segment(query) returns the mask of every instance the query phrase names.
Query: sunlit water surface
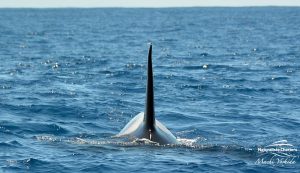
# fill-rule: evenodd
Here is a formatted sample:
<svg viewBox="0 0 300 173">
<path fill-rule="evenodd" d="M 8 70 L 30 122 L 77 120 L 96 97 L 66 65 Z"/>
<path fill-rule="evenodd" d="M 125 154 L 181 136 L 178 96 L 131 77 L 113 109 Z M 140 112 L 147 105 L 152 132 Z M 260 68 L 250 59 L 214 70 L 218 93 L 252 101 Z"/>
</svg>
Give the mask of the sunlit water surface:
<svg viewBox="0 0 300 173">
<path fill-rule="evenodd" d="M 276 164 L 260 163 L 261 159 L 270 159 L 273 153 L 260 153 L 258 149 L 275 143 L 291 144 L 287 147 L 300 148 L 300 8 L 172 8 L 170 9 L 0 9 L 0 172 L 167 172 L 296 172 L 300 170 L 299 152 L 292 152 L 284 158 L 290 159 L 295 156 L 295 162 Z M 132 117 L 144 110 L 146 72 L 147 42 L 153 42 L 153 61 L 155 80 L 155 106 L 157 119 L 167 126 L 183 144 L 175 146 L 161 146 L 146 140 L 129 141 L 112 137 L 120 131 Z"/>
</svg>

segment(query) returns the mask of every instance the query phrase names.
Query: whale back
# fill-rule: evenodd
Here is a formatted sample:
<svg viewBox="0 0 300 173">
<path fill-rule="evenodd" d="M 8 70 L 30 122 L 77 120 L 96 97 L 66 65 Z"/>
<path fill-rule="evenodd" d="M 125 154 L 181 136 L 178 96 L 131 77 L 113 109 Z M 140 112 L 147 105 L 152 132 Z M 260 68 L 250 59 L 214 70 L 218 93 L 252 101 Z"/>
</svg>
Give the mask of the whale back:
<svg viewBox="0 0 300 173">
<path fill-rule="evenodd" d="M 122 137 L 120 136 L 125 136 L 131 138 L 138 138 L 140 139 L 145 138 L 163 145 L 168 144 L 179 144 L 179 143 L 174 135 L 161 123 L 157 120 L 156 119 L 154 124 L 153 129 L 149 129 L 147 126 L 146 122 L 144 120 L 145 116 L 144 112 L 141 112 L 132 119 L 121 131 L 117 136 Z"/>
</svg>

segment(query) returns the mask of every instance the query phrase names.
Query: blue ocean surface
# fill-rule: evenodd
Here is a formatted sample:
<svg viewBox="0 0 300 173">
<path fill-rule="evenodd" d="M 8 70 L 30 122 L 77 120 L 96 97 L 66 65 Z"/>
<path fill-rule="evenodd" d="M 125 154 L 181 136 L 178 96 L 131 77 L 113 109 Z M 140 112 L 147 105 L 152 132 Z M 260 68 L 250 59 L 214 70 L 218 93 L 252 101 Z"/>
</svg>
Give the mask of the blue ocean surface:
<svg viewBox="0 0 300 173">
<path fill-rule="evenodd" d="M 142 9 L 110 8 L 100 9 L 0 9 L 0 172 L 141 172 L 145 173 L 156 172 L 162 173 L 177 172 L 299 172 L 300 168 L 299 152 L 300 148 L 300 8 L 286 7 L 250 8 L 186 8 Z M 113 137 L 137 114 L 144 111 L 146 80 L 146 66 L 149 41 L 153 43 L 153 61 L 155 89 L 155 104 L 156 118 L 166 126 L 183 144 L 162 146 L 145 141 L 121 139 Z M 275 151 L 262 149 L 282 149 L 282 147 L 290 150 Z"/>
</svg>

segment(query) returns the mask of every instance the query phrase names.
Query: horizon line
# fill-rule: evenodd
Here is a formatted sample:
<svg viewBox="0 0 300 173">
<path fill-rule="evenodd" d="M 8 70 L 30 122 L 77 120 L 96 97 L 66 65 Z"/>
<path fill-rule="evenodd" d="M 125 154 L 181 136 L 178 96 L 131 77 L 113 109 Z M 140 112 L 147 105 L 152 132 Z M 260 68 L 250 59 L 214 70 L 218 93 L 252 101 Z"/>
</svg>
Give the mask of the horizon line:
<svg viewBox="0 0 300 173">
<path fill-rule="evenodd" d="M 134 8 L 139 9 L 137 8 L 146 9 L 167 8 L 244 8 L 263 7 L 282 7 L 299 8 L 300 6 L 300 5 L 293 6 L 289 5 L 249 5 L 242 6 L 244 5 L 236 6 L 226 6 L 218 5 L 216 6 L 160 6 L 162 7 L 156 6 L 148 6 L 150 7 L 142 6 L 100 6 L 95 6 L 97 7 L 89 6 L 51 6 L 47 7 L 41 6 L 35 6 L 29 7 L 31 6 L 25 7 L 19 6 L 14 7 L 10 6 L 0 6 L 0 9 L 61 9 L 66 8 L 71 9 L 69 8 L 78 9 L 87 9 L 106 8 L 124 8 L 122 9 L 130 8 Z"/>
</svg>

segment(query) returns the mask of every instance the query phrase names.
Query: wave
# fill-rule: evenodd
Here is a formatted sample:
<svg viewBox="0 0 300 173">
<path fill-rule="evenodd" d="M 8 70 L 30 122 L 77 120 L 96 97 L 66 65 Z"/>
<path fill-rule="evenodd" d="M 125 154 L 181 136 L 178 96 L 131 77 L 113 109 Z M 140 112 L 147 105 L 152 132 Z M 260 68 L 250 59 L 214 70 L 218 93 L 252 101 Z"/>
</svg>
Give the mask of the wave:
<svg viewBox="0 0 300 173">
<path fill-rule="evenodd" d="M 1 127 L 15 134 L 45 134 L 64 135 L 69 133 L 69 131 L 68 130 L 54 123 L 50 124 L 44 123 L 40 123 L 18 122 L 20 123 L 14 122 L 2 121 L 1 123 Z"/>
<path fill-rule="evenodd" d="M 25 172 L 29 170 L 31 173 L 31 171 L 36 172 L 53 172 L 53 170 L 59 170 L 59 172 L 64 172 L 69 169 L 67 168 L 65 168 L 64 165 L 54 161 L 46 161 L 42 159 L 29 157 L 30 158 L 16 159 L 10 159 L 6 160 L 6 164 L 2 166 L 2 171 L 3 169 L 5 173 L 7 171 L 9 172 L 14 171 L 21 172 Z"/>
<path fill-rule="evenodd" d="M 12 148 L 21 147 L 22 145 L 22 144 L 15 140 L 11 140 L 13 141 L 0 142 L 0 148 L 3 147 L 7 147 Z"/>
<path fill-rule="evenodd" d="M 115 147 L 134 147 L 132 146 L 141 147 L 146 146 L 164 148 L 178 148 L 178 149 L 182 148 L 195 150 L 200 151 L 209 151 L 213 152 L 222 151 L 244 151 L 246 152 L 253 151 L 253 149 L 246 148 L 235 144 L 200 144 L 204 137 L 198 137 L 190 139 L 191 138 L 177 138 L 182 144 L 173 144 L 161 145 L 148 139 L 131 139 L 124 137 L 120 138 L 118 137 L 114 137 L 106 139 L 98 140 L 81 138 L 77 137 L 72 138 L 68 137 L 61 137 L 55 136 L 43 135 L 41 136 L 34 136 L 34 140 L 53 143 L 63 143 L 72 145 L 76 145 L 84 147 L 84 146 L 91 147 L 89 146 L 100 147 L 110 147 L 108 146 Z M 118 150 L 121 148 L 114 148 Z"/>
</svg>

